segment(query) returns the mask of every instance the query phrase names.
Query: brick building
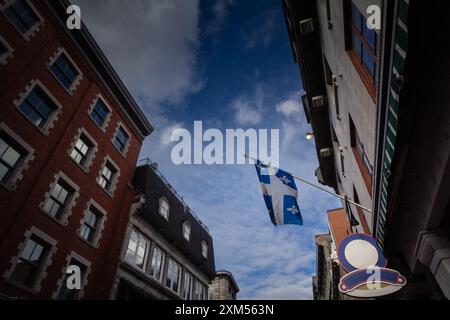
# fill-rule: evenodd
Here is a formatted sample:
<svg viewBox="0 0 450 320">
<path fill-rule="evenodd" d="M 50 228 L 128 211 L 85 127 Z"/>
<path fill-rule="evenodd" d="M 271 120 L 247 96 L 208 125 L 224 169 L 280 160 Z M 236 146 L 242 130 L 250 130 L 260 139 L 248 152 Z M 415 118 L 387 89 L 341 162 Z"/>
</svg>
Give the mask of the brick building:
<svg viewBox="0 0 450 320">
<path fill-rule="evenodd" d="M 212 300 L 237 300 L 237 294 L 240 290 L 231 272 L 224 270 L 218 270 L 215 275 L 213 280 L 210 286 Z"/>
<path fill-rule="evenodd" d="M 69 31 L 66 27 L 68 1 L 1 0 L 0 5 L 0 103 L 2 109 L 0 120 L 0 292 L 2 298 L 107 298 L 110 292 L 132 201 L 137 192 L 130 186 L 143 140 L 153 131 L 151 126 L 85 27 L 80 30 Z M 67 265 L 79 265 L 82 277 L 82 290 L 72 291 L 62 286 Z"/>
</svg>

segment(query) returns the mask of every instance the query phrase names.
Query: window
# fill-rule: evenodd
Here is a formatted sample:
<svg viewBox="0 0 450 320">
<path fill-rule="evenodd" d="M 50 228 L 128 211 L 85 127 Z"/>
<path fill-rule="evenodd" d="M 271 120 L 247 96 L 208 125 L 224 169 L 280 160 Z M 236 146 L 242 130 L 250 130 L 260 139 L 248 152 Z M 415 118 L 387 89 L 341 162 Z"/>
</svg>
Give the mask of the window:
<svg viewBox="0 0 450 320">
<path fill-rule="evenodd" d="M 189 221 L 185 221 L 182 226 L 183 228 L 183 237 L 188 241 L 190 241 L 191 231 L 191 226 Z"/>
<path fill-rule="evenodd" d="M 33 236 L 27 239 L 23 250 L 16 265 L 12 274 L 11 279 L 15 282 L 30 288 L 33 288 L 36 284 L 37 278 L 40 272 L 46 258 L 48 251 L 49 245 L 39 238 L 35 236 Z"/>
<path fill-rule="evenodd" d="M 90 154 L 94 148 L 94 144 L 85 134 L 81 134 L 77 140 L 70 154 L 71 158 L 78 164 L 84 168 L 86 164 Z"/>
<path fill-rule="evenodd" d="M 79 296 L 80 294 L 81 289 L 69 289 L 67 285 L 67 282 L 71 274 L 66 272 L 63 278 L 63 279 L 57 298 L 59 300 L 76 300 L 80 298 Z M 85 265 L 73 258 L 69 261 L 69 266 L 78 266 L 80 269 L 80 282 L 83 283 L 86 276 L 87 270 L 88 269 Z"/>
<path fill-rule="evenodd" d="M 55 185 L 52 190 L 49 197 L 46 201 L 43 207 L 44 211 L 50 215 L 60 221 L 63 215 L 66 210 L 75 192 L 75 190 L 67 184 L 64 180 L 60 178 Z"/>
<path fill-rule="evenodd" d="M 18 107 L 21 112 L 36 126 L 40 128 L 44 128 L 47 123 L 52 115 L 58 108 L 44 92 L 41 88 L 35 86 L 22 103 Z"/>
<path fill-rule="evenodd" d="M 10 21 L 16 28 L 20 33 L 24 34 L 32 28 L 35 24 L 39 22 L 39 18 L 35 11 L 34 11 L 26 0 L 16 0 L 4 10 L 5 15 L 7 16 Z"/>
<path fill-rule="evenodd" d="M 145 264 L 147 257 L 147 249 L 149 245 L 149 241 L 141 234 L 135 230 L 132 230 L 125 257 L 125 260 L 137 267 L 143 270 L 145 269 Z"/>
<path fill-rule="evenodd" d="M 162 216 L 167 220 L 169 220 L 169 213 L 170 207 L 168 202 L 166 198 L 162 197 L 160 198 L 159 199 L 159 212 L 161 216 Z"/>
<path fill-rule="evenodd" d="M 208 246 L 207 242 L 203 240 L 201 243 L 201 249 L 202 255 L 205 259 L 208 258 Z"/>
<path fill-rule="evenodd" d="M 7 53 L 9 51 L 5 44 L 1 41 L 0 42 L 0 57 L 1 57 Z"/>
<path fill-rule="evenodd" d="M 368 28 L 367 25 L 367 21 L 364 16 L 352 2 L 349 6 L 348 12 L 349 18 L 346 19 L 349 25 L 347 28 L 348 32 L 347 33 L 348 37 L 347 41 L 351 54 L 350 56 L 357 70 L 360 74 L 364 83 L 367 86 L 373 98 L 375 95 L 375 89 L 377 65 L 377 35 L 375 31 Z"/>
<path fill-rule="evenodd" d="M 1 70 L 3 66 L 7 64 L 8 60 L 9 59 L 13 57 L 13 49 L 4 38 L 0 35 L 0 70 Z"/>
<path fill-rule="evenodd" d="M 160 281 L 162 280 L 164 259 L 165 254 L 164 253 L 160 248 L 155 245 L 153 245 L 153 247 L 150 266 L 149 270 L 149 274 L 154 278 Z"/>
<path fill-rule="evenodd" d="M 332 18 L 331 20 L 331 15 L 330 0 L 326 0 L 326 11 L 327 17 L 328 29 L 332 29 L 333 27 Z"/>
<path fill-rule="evenodd" d="M 104 128 L 106 122 L 111 112 L 110 110 L 104 102 L 99 98 L 98 98 L 90 114 L 95 123 L 101 128 Z"/>
<path fill-rule="evenodd" d="M 168 258 L 168 263 L 166 279 L 165 286 L 178 293 L 180 288 L 181 268 L 177 262 L 175 262 L 172 258 Z"/>
<path fill-rule="evenodd" d="M 355 206 L 356 209 L 358 214 L 359 220 L 363 229 L 363 232 L 370 235 L 370 230 L 362 208 Z M 358 194 L 354 185 L 353 186 L 354 201 L 359 204 L 361 204 L 360 201 Z"/>
<path fill-rule="evenodd" d="M 24 149 L 8 136 L 2 132 L 0 132 L 0 183 L 7 183 L 10 178 L 20 165 L 27 153 Z"/>
<path fill-rule="evenodd" d="M 99 184 L 102 188 L 108 192 L 111 192 L 114 181 L 118 171 L 114 165 L 109 161 L 107 161 L 102 170 L 101 175 L 99 179 Z"/>
<path fill-rule="evenodd" d="M 195 282 L 195 287 L 194 300 L 205 300 L 206 290 L 205 286 L 199 281 L 197 279 Z"/>
<path fill-rule="evenodd" d="M 94 243 L 100 227 L 102 223 L 103 215 L 98 209 L 91 205 L 87 211 L 84 217 L 82 225 L 80 231 L 80 236 L 87 241 L 91 243 Z"/>
<path fill-rule="evenodd" d="M 193 276 L 188 272 L 186 271 L 184 272 L 183 283 L 182 298 L 186 300 L 188 300 L 192 299 L 192 294 L 193 280 Z"/>
<path fill-rule="evenodd" d="M 350 115 L 349 116 L 350 125 L 351 145 L 352 149 L 355 156 L 356 161 L 358 165 L 369 193 L 371 194 L 372 177 L 373 173 L 373 167 L 370 163 L 369 159 L 364 146 L 356 129 L 356 127 Z"/>
<path fill-rule="evenodd" d="M 120 152 L 124 153 L 126 149 L 129 139 L 130 138 L 129 135 L 122 126 L 119 126 L 119 127 L 113 142 L 116 147 Z"/>
<path fill-rule="evenodd" d="M 66 89 L 71 90 L 73 85 L 76 80 L 80 75 L 79 71 L 77 69 L 70 60 L 66 54 L 63 51 L 58 57 L 54 63 L 50 67 L 50 69 L 55 76 Z"/>
</svg>

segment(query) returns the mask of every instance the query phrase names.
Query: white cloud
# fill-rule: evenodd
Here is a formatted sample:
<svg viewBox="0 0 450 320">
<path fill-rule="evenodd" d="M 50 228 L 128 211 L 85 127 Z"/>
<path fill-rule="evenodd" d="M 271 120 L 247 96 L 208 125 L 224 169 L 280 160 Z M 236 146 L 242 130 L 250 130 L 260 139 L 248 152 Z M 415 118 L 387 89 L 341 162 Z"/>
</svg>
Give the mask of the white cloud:
<svg viewBox="0 0 450 320">
<path fill-rule="evenodd" d="M 299 113 L 300 109 L 300 105 L 299 101 L 293 99 L 289 99 L 280 103 L 276 105 L 276 111 L 285 116 L 288 117 L 293 115 Z"/>
<path fill-rule="evenodd" d="M 202 89 L 203 83 L 196 71 L 196 55 L 199 44 L 199 0 L 137 0 L 133 1 L 117 0 L 101 1 L 75 0 L 81 9 L 82 18 L 122 79 L 135 95 L 143 97 L 152 104 L 158 104 L 162 102 L 171 102 L 175 103 L 180 101 L 188 94 Z"/>
<path fill-rule="evenodd" d="M 242 96 L 238 98 L 231 103 L 231 109 L 235 112 L 234 117 L 236 122 L 241 125 L 256 125 L 260 123 L 262 119 L 263 106 L 264 100 L 264 95 L 260 86 L 258 85 L 253 95 L 251 96 Z"/>
<path fill-rule="evenodd" d="M 207 27 L 205 32 L 209 35 L 215 34 L 221 31 L 224 25 L 229 12 L 230 7 L 235 4 L 235 0 L 216 0 L 216 1 L 212 8 L 213 17 L 210 24 Z"/>
<path fill-rule="evenodd" d="M 245 48 L 250 49 L 254 48 L 258 46 L 267 47 L 269 46 L 278 30 L 278 25 L 276 20 L 277 16 L 277 12 L 273 10 L 265 11 L 257 21 L 255 26 L 253 26 L 242 32 L 242 36 L 244 41 Z"/>
</svg>

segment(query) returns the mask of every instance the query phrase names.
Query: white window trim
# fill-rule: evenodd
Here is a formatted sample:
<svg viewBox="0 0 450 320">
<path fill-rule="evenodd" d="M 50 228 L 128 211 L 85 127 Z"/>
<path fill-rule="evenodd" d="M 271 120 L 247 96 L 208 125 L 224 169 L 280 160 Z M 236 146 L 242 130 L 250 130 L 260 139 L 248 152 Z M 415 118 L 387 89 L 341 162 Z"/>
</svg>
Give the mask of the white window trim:
<svg viewBox="0 0 450 320">
<path fill-rule="evenodd" d="M 47 268 L 52 264 L 53 260 L 52 258 L 57 250 L 57 241 L 40 230 L 34 226 L 33 226 L 24 233 L 25 238 L 23 242 L 19 243 L 18 248 L 18 254 L 10 259 L 11 267 L 4 273 L 3 278 L 9 283 L 23 290 L 32 294 L 38 294 L 42 288 L 41 284 L 43 280 L 47 277 Z M 40 268 L 38 276 L 33 287 L 31 288 L 25 286 L 12 280 L 11 277 L 19 261 L 23 251 L 26 243 L 33 235 L 47 243 L 50 247 L 44 262 Z"/>
<path fill-rule="evenodd" d="M 70 159 L 79 167 L 85 172 L 88 173 L 98 150 L 99 149 L 98 144 L 94 139 L 87 131 L 85 128 L 81 127 L 82 128 L 79 128 L 77 133 L 68 150 L 67 153 Z M 86 162 L 84 166 L 76 162 L 71 156 L 71 154 L 78 140 L 81 136 L 81 135 L 85 135 L 88 139 L 93 145 L 92 150 L 90 150 L 86 160 Z"/>
<path fill-rule="evenodd" d="M 158 210 L 158 214 L 166 220 L 169 221 L 170 215 L 170 204 L 168 200 L 165 196 L 162 196 L 158 198 L 159 203 Z M 162 205 L 162 201 L 164 201 L 166 202 L 168 206 L 168 210 L 167 217 L 164 216 L 161 212 Z"/>
<path fill-rule="evenodd" d="M 2 55 L 0 57 L 0 69 L 1 71 L 2 67 L 6 66 L 8 62 L 8 60 L 12 59 L 14 56 L 14 50 L 6 40 L 0 35 L 0 42 L 6 47 L 8 51 Z"/>
<path fill-rule="evenodd" d="M 115 149 L 116 149 L 125 159 L 128 152 L 130 144 L 131 144 L 131 136 L 130 132 L 126 127 L 121 121 L 118 121 L 115 131 L 115 132 L 111 141 Z M 128 134 L 129 138 L 127 142 L 123 151 L 119 150 L 116 146 L 114 142 L 115 142 L 115 139 L 118 133 L 120 128 L 123 128 L 127 134 Z"/>
<path fill-rule="evenodd" d="M 163 282 L 162 283 L 164 287 L 165 288 L 171 292 L 175 293 L 176 295 L 181 296 L 182 292 L 181 291 L 183 283 L 183 269 L 184 271 L 183 265 L 176 260 L 176 259 L 171 256 L 167 254 L 166 256 L 164 270 Z M 166 281 L 168 277 L 169 261 L 172 260 L 179 268 L 178 274 L 179 276 L 178 287 L 178 291 L 173 290 L 172 288 L 166 285 Z M 173 281 L 172 280 L 171 283 L 171 287 L 173 283 Z"/>
<path fill-rule="evenodd" d="M 88 110 L 88 115 L 89 117 L 96 126 L 98 128 L 103 132 L 106 132 L 106 130 L 108 126 L 112 116 L 112 109 L 108 103 L 107 103 L 105 98 L 99 93 L 98 93 L 91 104 Z M 103 126 L 101 126 L 92 118 L 91 114 L 96 104 L 99 99 L 100 99 L 109 110 L 109 112 L 104 122 Z"/>
<path fill-rule="evenodd" d="M 0 131 L 4 132 L 9 136 L 18 144 L 28 152 L 26 156 L 21 162 L 21 163 L 14 171 L 11 176 L 6 183 L 1 183 L 2 186 L 8 190 L 13 191 L 17 190 L 17 184 L 23 177 L 23 172 L 29 169 L 30 163 L 34 160 L 35 156 L 35 150 L 4 123 L 2 122 L 0 125 Z"/>
<path fill-rule="evenodd" d="M 206 240 L 202 240 L 201 243 L 201 254 L 204 259 L 208 259 L 209 252 L 207 251 L 209 251 L 208 242 Z M 206 257 L 203 249 L 205 245 L 206 249 Z"/>
<path fill-rule="evenodd" d="M 44 200 L 39 205 L 41 212 L 54 221 L 63 226 L 68 226 L 68 219 L 71 215 L 76 204 L 77 199 L 80 194 L 79 192 L 80 188 L 66 175 L 61 171 L 55 175 L 53 180 L 48 189 L 48 190 L 44 196 Z M 64 211 L 62 214 L 60 220 L 52 216 L 44 210 L 44 207 L 47 201 L 48 201 L 55 186 L 60 179 L 70 186 L 74 190 L 74 194 L 71 197 L 70 202 L 67 203 Z"/>
<path fill-rule="evenodd" d="M 59 47 L 52 57 L 51 55 L 49 62 L 47 64 L 47 68 L 48 70 L 59 84 L 60 84 L 69 95 L 73 95 L 80 83 L 83 78 L 83 74 L 82 72 L 75 62 L 64 48 L 60 47 Z M 51 69 L 51 67 L 62 54 L 65 54 L 69 61 L 71 63 L 78 73 L 78 75 L 73 82 L 70 87 L 71 88 L 66 88 L 63 84 L 56 76 Z"/>
<path fill-rule="evenodd" d="M 19 98 L 13 101 L 13 103 L 17 109 L 18 112 L 30 123 L 38 130 L 45 135 L 49 135 L 50 130 L 53 128 L 59 117 L 62 112 L 63 107 L 58 101 L 51 93 L 43 84 L 39 79 L 35 79 L 30 82 L 30 84 L 26 86 L 24 91 L 19 94 Z M 19 108 L 22 103 L 36 86 L 37 86 L 47 95 L 57 108 L 51 115 L 43 127 L 41 128 L 35 125 Z"/>
<path fill-rule="evenodd" d="M 189 220 L 187 220 L 182 223 L 182 231 L 183 237 L 186 241 L 190 242 L 190 241 L 192 230 L 191 224 Z M 189 229 L 189 235 L 190 236 L 186 237 L 185 230 L 186 225 Z"/>
<path fill-rule="evenodd" d="M 98 173 L 96 181 L 99 187 L 111 197 L 114 197 L 114 194 L 117 188 L 120 175 L 121 174 L 119 166 L 112 160 L 110 156 L 105 156 L 105 157 Z M 100 184 L 100 180 L 102 173 L 103 169 L 106 165 L 108 162 L 116 169 L 116 173 L 111 184 L 110 190 L 107 190 L 103 188 Z"/>
<path fill-rule="evenodd" d="M 4 10 L 12 4 L 13 4 L 15 0 L 7 0 L 1 4 L 0 5 L 0 10 L 4 15 L 6 19 L 13 27 L 26 41 L 30 41 L 30 40 L 36 33 L 40 31 L 44 24 L 44 20 L 42 16 L 38 10 L 36 8 L 31 1 L 27 0 L 24 0 L 34 12 L 38 18 L 39 20 L 38 22 L 34 24 L 31 28 L 24 33 L 20 32 L 16 27 L 9 19 L 4 12 Z"/>
<path fill-rule="evenodd" d="M 163 283 L 165 267 L 166 258 L 168 255 L 163 249 L 154 242 L 151 240 L 149 240 L 151 244 L 148 257 L 148 261 L 146 270 L 146 274 L 153 279 L 157 281 L 162 284 Z M 150 269 L 153 257 L 153 254 L 155 247 L 159 249 L 162 253 L 161 270 L 160 278 L 159 279 L 150 274 Z"/>
<path fill-rule="evenodd" d="M 80 291 L 78 295 L 78 300 L 82 299 L 85 293 L 85 290 L 84 290 L 88 283 L 88 277 L 92 270 L 91 269 L 91 262 L 80 255 L 73 251 L 71 251 L 71 252 L 66 258 L 66 265 L 62 268 L 61 272 L 62 274 L 61 278 L 58 279 L 57 284 L 57 288 L 52 295 L 52 299 L 56 300 L 60 291 L 61 290 L 66 273 L 68 267 L 69 267 L 71 259 L 75 259 L 86 267 L 86 271 L 83 277 L 83 279 L 81 279 L 81 286 Z"/>
<path fill-rule="evenodd" d="M 107 211 L 100 206 L 95 200 L 91 199 L 89 200 L 87 204 L 86 208 L 80 221 L 80 226 L 77 230 L 77 234 L 80 239 L 92 247 L 96 249 L 100 247 L 100 241 L 103 235 L 103 231 L 104 231 L 106 225 L 107 215 Z M 80 235 L 81 229 L 84 223 L 84 219 L 89 212 L 91 207 L 94 207 L 98 212 L 102 214 L 101 221 L 100 221 L 97 229 L 96 229 L 93 241 L 91 242 L 85 239 Z"/>
<path fill-rule="evenodd" d="M 150 255 L 152 243 L 151 239 L 143 232 L 141 232 L 138 228 L 134 227 L 132 227 L 127 236 L 127 241 L 124 241 L 124 251 L 122 260 L 128 265 L 135 269 L 136 270 L 138 270 L 144 274 L 151 277 L 147 272 L 148 268 L 148 264 Z M 134 231 L 147 241 L 147 246 L 145 250 L 145 254 L 142 268 L 138 266 L 133 262 L 131 262 L 126 259 L 126 254 L 128 250 L 129 240 L 130 242 L 131 236 L 133 231 Z M 133 256 L 136 257 L 136 254 Z"/>
</svg>

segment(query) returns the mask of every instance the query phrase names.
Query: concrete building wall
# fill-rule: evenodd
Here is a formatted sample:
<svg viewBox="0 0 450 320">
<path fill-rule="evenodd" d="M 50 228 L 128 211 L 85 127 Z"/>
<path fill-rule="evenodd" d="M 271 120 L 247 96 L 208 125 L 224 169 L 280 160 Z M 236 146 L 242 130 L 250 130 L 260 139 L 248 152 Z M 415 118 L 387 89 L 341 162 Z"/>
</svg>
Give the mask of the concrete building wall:
<svg viewBox="0 0 450 320">
<path fill-rule="evenodd" d="M 334 147 L 335 151 L 336 166 L 340 180 L 339 188 L 340 194 L 347 194 L 350 198 L 354 198 L 353 186 L 356 190 L 361 204 L 367 207 L 372 208 L 371 189 L 369 190 L 362 177 L 361 172 L 352 150 L 350 138 L 350 115 L 354 123 L 359 136 L 365 147 L 370 162 L 374 166 L 376 119 L 376 103 L 369 93 L 360 76 L 356 70 L 345 48 L 344 15 L 344 0 L 329 0 L 332 29 L 328 28 L 326 0 L 317 0 L 318 11 L 323 53 L 325 58 L 337 80 L 337 93 L 339 108 L 339 116 L 337 116 L 335 94 L 333 86 L 327 85 L 327 90 L 330 106 L 330 118 L 338 140 Z M 362 13 L 365 13 L 368 5 L 376 4 L 381 6 L 382 1 L 356 0 L 354 3 Z M 364 213 L 370 229 L 372 228 L 373 220 L 370 214 Z M 340 147 L 343 153 L 345 173 L 343 173 L 340 158 Z M 362 231 L 361 225 L 357 230 Z"/>
</svg>

